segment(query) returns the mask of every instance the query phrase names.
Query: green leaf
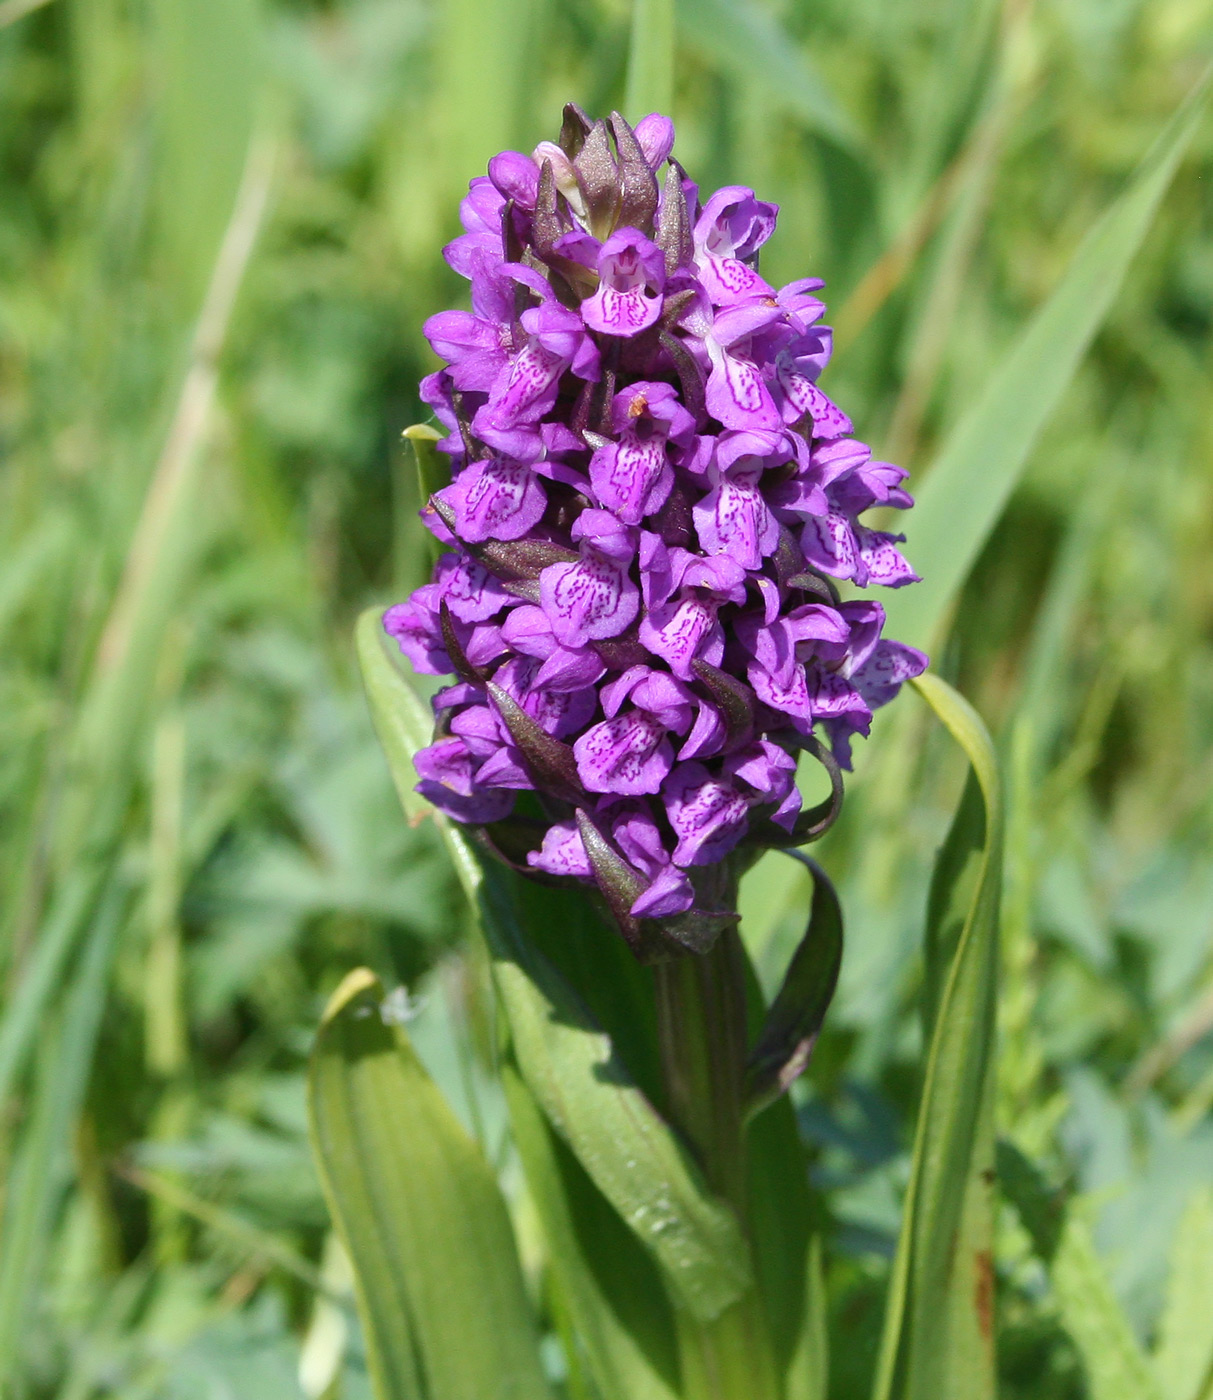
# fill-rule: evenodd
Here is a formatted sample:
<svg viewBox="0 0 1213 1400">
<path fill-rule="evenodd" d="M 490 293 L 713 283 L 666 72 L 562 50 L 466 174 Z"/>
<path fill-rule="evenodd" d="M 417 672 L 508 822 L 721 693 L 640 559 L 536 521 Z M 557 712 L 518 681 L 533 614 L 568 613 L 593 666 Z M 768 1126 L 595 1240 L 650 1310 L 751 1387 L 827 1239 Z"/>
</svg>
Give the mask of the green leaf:
<svg viewBox="0 0 1213 1400">
<path fill-rule="evenodd" d="M 1210 1323 L 1210 1302 L 1213 1298 L 1213 1190 L 1205 1186 L 1193 1195 L 1176 1233 L 1154 1365 L 1165 1400 L 1201 1400 L 1213 1374 L 1213 1327 Z"/>
<path fill-rule="evenodd" d="M 676 1400 L 678 1392 L 678 1359 L 670 1306 L 656 1266 L 545 1119 L 514 1065 L 505 1065 L 503 1075 L 514 1139 L 548 1248 L 549 1264 L 595 1383 L 605 1400 Z"/>
<path fill-rule="evenodd" d="M 1086 1373 L 1091 1400 L 1161 1400 L 1161 1394 L 1148 1362 L 1123 1311 L 1112 1292 L 1104 1268 L 1095 1251 L 1087 1223 L 1078 1212 L 1071 1212 L 1061 1239 L 1050 1277 L 1063 1324 L 1080 1352 Z"/>
<path fill-rule="evenodd" d="M 750 1286 L 752 1277 L 744 1236 L 733 1210 L 710 1193 L 693 1158 L 638 1084 L 613 1037 L 529 934 L 533 916 L 520 920 L 518 900 L 530 897 L 517 878 L 494 863 L 483 864 L 461 828 L 438 818 L 459 878 L 480 920 L 492 960 L 495 984 L 507 1015 L 519 1070 L 547 1117 L 601 1191 L 658 1262 L 679 1298 L 698 1319 L 713 1319 Z M 379 640 L 379 621 L 372 612 L 359 621 L 358 641 L 370 705 L 397 788 L 410 811 L 414 751 L 429 740 L 429 723 L 422 732 L 418 700 L 405 677 L 404 663 L 391 658 Z M 588 908 L 584 895 L 571 902 Z"/>
<path fill-rule="evenodd" d="M 754 1114 L 788 1088 L 806 1068 L 837 984 L 843 949 L 843 924 L 841 907 L 833 885 L 815 861 L 799 852 L 788 853 L 812 871 L 814 889 L 808 928 L 791 961 L 783 983 L 764 1020 L 748 1062 L 747 1097 L 750 1114 Z"/>
<path fill-rule="evenodd" d="M 1036 441 L 1113 302 L 1203 111 L 1211 74 L 1206 72 L 1141 164 L 1130 185 L 1085 237 L 1061 282 L 992 375 L 983 394 L 951 434 L 918 493 L 913 516 L 914 551 L 924 576 L 922 582 L 891 597 L 886 604 L 889 634 L 928 650 L 937 641 L 952 603 L 1007 502 Z"/>
<path fill-rule="evenodd" d="M 506 1207 L 492 1171 L 420 1064 L 401 1028 L 386 1024 L 381 1013 L 382 987 L 368 970 L 351 972 L 334 994 L 318 1032 L 309 1075 L 309 1111 L 313 1145 L 330 1211 L 355 1268 L 357 1298 L 378 1400 L 458 1400 L 496 1396 L 520 1400 L 550 1396 L 540 1367 L 535 1324 L 530 1312 Z"/>
<path fill-rule="evenodd" d="M 743 81 L 752 81 L 755 73 L 761 73 L 766 94 L 771 104 L 795 114 L 807 128 L 829 137 L 845 149 L 859 151 L 863 138 L 799 48 L 767 10 L 750 0 L 678 0 L 677 13 L 683 34 L 724 69 Z"/>
<path fill-rule="evenodd" d="M 978 852 L 978 866 L 962 927 L 958 931 L 935 1013 L 902 1226 L 890 1289 L 875 1396 L 880 1400 L 991 1400 L 994 1395 L 992 1226 L 994 1054 L 1003 827 L 1001 784 L 995 753 L 987 731 L 973 708 L 947 684 L 928 672 L 913 683 L 967 753 L 982 801 L 977 807 L 966 792 L 939 861 L 944 874 L 931 895 L 931 917 L 955 904 L 943 886 L 949 872 L 963 872 L 970 864 L 961 856 L 968 849 Z M 930 929 L 927 947 L 946 948 L 946 930 Z"/>
<path fill-rule="evenodd" d="M 786 1388 L 787 1400 L 829 1400 L 828 1306 L 821 1237 L 814 1236 L 810 1245 L 804 1297 L 804 1320 L 800 1342 L 787 1377 Z"/>
<path fill-rule="evenodd" d="M 673 103 L 675 45 L 676 32 L 674 0 L 633 0 L 624 115 L 634 124 L 652 111 L 670 115 Z"/>
</svg>

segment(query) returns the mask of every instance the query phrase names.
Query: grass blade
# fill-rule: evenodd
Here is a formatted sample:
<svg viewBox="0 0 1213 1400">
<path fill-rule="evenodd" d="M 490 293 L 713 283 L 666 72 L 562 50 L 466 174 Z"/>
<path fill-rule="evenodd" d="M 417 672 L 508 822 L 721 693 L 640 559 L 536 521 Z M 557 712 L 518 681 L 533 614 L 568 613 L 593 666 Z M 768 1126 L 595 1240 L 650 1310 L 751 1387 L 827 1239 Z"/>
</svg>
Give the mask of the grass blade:
<svg viewBox="0 0 1213 1400">
<path fill-rule="evenodd" d="M 380 1010 L 384 990 L 366 969 L 351 973 L 333 995 L 318 1034 L 309 1076 L 309 1110 L 314 1150 L 332 1216 L 354 1265 L 358 1300 L 378 1400 L 456 1400 L 503 1395 L 531 1400 L 550 1394 L 539 1365 L 537 1341 L 506 1208 L 493 1173 L 419 1062 L 402 1030 L 386 1024 Z"/>
<path fill-rule="evenodd" d="M 864 139 L 797 46 L 768 11 L 749 0 L 678 0 L 677 8 L 680 30 L 722 68 L 744 81 L 752 81 L 755 73 L 762 73 L 769 101 L 798 117 L 808 129 L 828 137 L 847 150 L 859 151 Z"/>
<path fill-rule="evenodd" d="M 634 123 L 653 111 L 671 115 L 674 93 L 674 68 L 676 29 L 674 0 L 633 0 L 624 115 Z"/>
<path fill-rule="evenodd" d="M 1003 836 L 1001 782 L 993 746 L 981 720 L 964 699 L 931 673 L 914 683 L 968 755 L 974 776 L 959 809 L 940 860 L 941 878 L 932 893 L 930 919 L 955 905 L 940 887 L 970 868 L 965 852 L 977 852 L 977 867 L 935 1014 L 904 1215 L 890 1289 L 875 1400 L 992 1400 L 995 1393 L 993 1338 L 992 1184 L 994 1177 L 994 1048 L 998 959 L 998 930 Z M 928 944 L 946 951 L 947 928 L 928 930 Z"/>
<path fill-rule="evenodd" d="M 1012 492 L 1036 440 L 1110 308 L 1203 112 L 1210 76 L 1206 72 L 1143 161 L 1130 185 L 1085 237 L 1063 279 L 991 377 L 983 396 L 955 428 L 928 475 L 913 513 L 914 553 L 924 575 L 923 582 L 891 597 L 886 606 L 890 633 L 928 650 L 937 639 L 953 601 Z"/>
</svg>

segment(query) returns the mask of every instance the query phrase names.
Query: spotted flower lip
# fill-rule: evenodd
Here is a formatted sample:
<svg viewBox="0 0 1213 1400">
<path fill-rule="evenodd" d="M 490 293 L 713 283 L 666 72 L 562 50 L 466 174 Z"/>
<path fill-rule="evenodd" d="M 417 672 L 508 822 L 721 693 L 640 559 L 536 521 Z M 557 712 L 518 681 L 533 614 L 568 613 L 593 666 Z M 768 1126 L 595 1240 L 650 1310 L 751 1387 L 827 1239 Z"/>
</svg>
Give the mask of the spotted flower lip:
<svg viewBox="0 0 1213 1400">
<path fill-rule="evenodd" d="M 776 227 L 779 208 L 738 185 L 701 198 L 673 158 L 675 127 L 664 115 L 596 122 L 568 107 L 560 141 L 495 156 L 461 203 L 462 234 L 443 250 L 448 264 L 470 282 L 470 308 L 432 315 L 424 332 L 445 365 L 421 384 L 422 398 L 443 425 L 452 478 L 421 511 L 443 548 L 430 581 L 384 614 L 384 626 L 419 673 L 458 676 L 435 696 L 436 740 L 417 756 L 418 791 L 455 821 L 496 831 L 516 823 L 510 848 L 534 876 L 597 885 L 638 955 L 691 926 L 717 929 L 732 917 L 710 872 L 763 844 L 796 844 L 820 835 L 836 814 L 853 738 L 868 734 L 873 713 L 928 664 L 922 652 L 883 636 L 884 612 L 877 600 L 838 592 L 915 582 L 898 535 L 863 522 L 868 509 L 910 507 L 903 468 L 877 460 L 818 382 L 833 352 L 820 280 L 806 276 L 777 289 L 763 278 L 757 260 Z M 828 766 L 832 798 L 804 813 L 795 775 L 802 751 Z"/>
</svg>

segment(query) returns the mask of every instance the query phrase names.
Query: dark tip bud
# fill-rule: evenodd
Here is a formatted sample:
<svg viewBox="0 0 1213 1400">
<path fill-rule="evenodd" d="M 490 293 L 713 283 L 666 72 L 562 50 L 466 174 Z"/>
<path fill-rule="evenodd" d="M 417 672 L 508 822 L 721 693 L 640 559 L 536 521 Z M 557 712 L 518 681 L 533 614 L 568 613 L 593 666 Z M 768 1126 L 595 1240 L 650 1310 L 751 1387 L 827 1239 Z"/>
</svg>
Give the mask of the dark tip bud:
<svg viewBox="0 0 1213 1400">
<path fill-rule="evenodd" d="M 551 161 L 546 159 L 541 165 L 536 206 L 532 224 L 535 246 L 542 254 L 564 233 L 559 216 L 557 197 L 558 193 Z"/>
<path fill-rule="evenodd" d="M 690 548 L 694 537 L 692 506 L 685 487 L 677 480 L 665 502 L 652 518 L 653 529 L 667 545 Z"/>
<path fill-rule="evenodd" d="M 683 187 L 681 169 L 671 163 L 666 176 L 655 241 L 664 253 L 667 274 L 672 275 L 679 267 L 688 265 L 693 261 L 694 249 L 690 218 Z"/>
<path fill-rule="evenodd" d="M 777 582 L 782 589 L 789 587 L 793 578 L 804 571 L 805 563 L 803 554 L 789 528 L 781 523 L 779 542 L 772 558 Z"/>
<path fill-rule="evenodd" d="M 660 325 L 663 331 L 668 330 L 677 324 L 690 305 L 697 301 L 696 293 L 690 288 L 667 295 L 664 299 L 660 320 Z"/>
<path fill-rule="evenodd" d="M 472 665 L 469 661 L 455 631 L 454 622 L 447 603 L 444 599 L 440 605 L 440 625 L 445 648 L 451 660 L 454 671 L 460 679 L 477 687 L 483 687 L 487 678 L 487 673 Z"/>
<path fill-rule="evenodd" d="M 622 225 L 636 228 L 646 235 L 651 235 L 658 204 L 658 184 L 631 127 L 618 112 L 612 112 L 610 120 L 615 139 L 622 184 L 622 195 L 619 219 Z"/>
<path fill-rule="evenodd" d="M 531 716 L 499 685 L 489 680 L 487 689 L 493 703 L 519 751 L 529 774 L 541 793 L 547 793 L 570 802 L 584 802 L 585 794 L 578 775 L 572 748 L 545 732 Z"/>
<path fill-rule="evenodd" d="M 578 105 L 570 102 L 563 109 L 562 127 L 558 140 L 558 144 L 571 161 L 578 156 L 593 125 L 592 121 Z"/>
<path fill-rule="evenodd" d="M 681 385 L 684 404 L 698 421 L 702 421 L 706 410 L 705 388 L 702 373 L 696 361 L 682 341 L 668 331 L 662 331 L 659 342 L 672 361 Z"/>
<path fill-rule="evenodd" d="M 594 124 L 574 162 L 574 166 L 585 201 L 590 229 L 596 238 L 605 239 L 616 227 L 621 201 L 620 175 L 611 147 L 606 122 L 599 121 Z"/>
<path fill-rule="evenodd" d="M 744 746 L 753 737 L 755 710 L 755 698 L 749 686 L 700 658 L 691 661 L 694 673 L 720 711 L 726 727 L 725 752 L 733 751 Z"/>
<path fill-rule="evenodd" d="M 521 261 L 523 246 L 514 219 L 515 201 L 509 198 L 503 207 L 501 216 L 502 228 L 502 243 L 506 263 Z"/>
<path fill-rule="evenodd" d="M 637 629 L 634 625 L 622 634 L 614 638 L 596 641 L 592 644 L 596 652 L 611 670 L 623 671 L 635 665 L 645 664 L 651 660 L 651 655 L 639 640 Z"/>
</svg>

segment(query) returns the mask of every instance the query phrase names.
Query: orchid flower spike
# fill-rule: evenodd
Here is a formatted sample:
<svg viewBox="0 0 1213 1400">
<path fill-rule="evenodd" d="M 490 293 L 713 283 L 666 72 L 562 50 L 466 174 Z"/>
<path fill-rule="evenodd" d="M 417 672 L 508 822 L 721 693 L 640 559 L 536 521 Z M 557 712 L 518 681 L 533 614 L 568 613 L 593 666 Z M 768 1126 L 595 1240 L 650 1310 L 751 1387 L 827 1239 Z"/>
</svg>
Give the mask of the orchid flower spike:
<svg viewBox="0 0 1213 1400">
<path fill-rule="evenodd" d="M 883 608 L 856 590 L 915 582 L 897 536 L 861 523 L 870 507 L 908 508 L 903 469 L 875 460 L 818 382 L 832 351 L 819 280 L 805 278 L 777 291 L 758 272 L 759 249 L 774 232 L 778 210 L 744 187 L 727 187 L 704 201 L 673 159 L 674 124 L 654 113 L 633 129 L 616 114 L 600 123 L 569 107 L 559 141 L 494 157 L 461 206 L 464 233 L 444 250 L 449 265 L 471 282 L 471 309 L 432 316 L 425 333 L 446 366 L 423 382 L 422 397 L 446 427 L 452 481 L 426 504 L 421 516 L 445 547 L 430 582 L 385 614 L 384 625 L 419 672 L 457 677 L 435 696 L 436 741 L 417 756 L 418 791 L 529 875 L 597 886 L 637 955 L 650 959 L 704 946 L 733 920 L 737 870 L 766 847 L 814 840 L 836 816 L 853 737 L 868 734 L 873 713 L 928 664 L 921 651 L 882 636 Z M 805 813 L 794 776 L 802 751 L 829 769 L 832 798 Z"/>
</svg>

